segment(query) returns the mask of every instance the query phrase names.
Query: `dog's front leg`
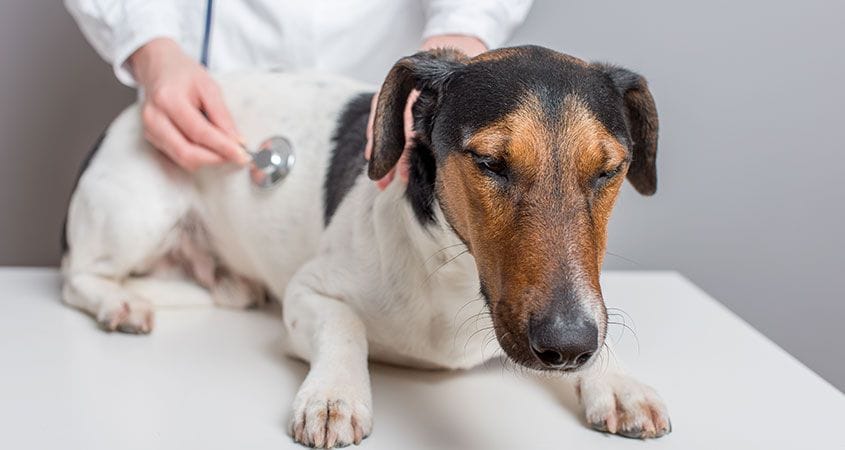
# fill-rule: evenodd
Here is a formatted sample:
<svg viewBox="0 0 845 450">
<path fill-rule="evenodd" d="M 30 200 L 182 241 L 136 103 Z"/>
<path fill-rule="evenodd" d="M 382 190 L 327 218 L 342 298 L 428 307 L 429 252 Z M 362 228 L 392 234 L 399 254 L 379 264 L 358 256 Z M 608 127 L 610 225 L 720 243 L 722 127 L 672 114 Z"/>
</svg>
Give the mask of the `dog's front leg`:
<svg viewBox="0 0 845 450">
<path fill-rule="evenodd" d="M 659 395 L 650 387 L 638 381 L 626 373 L 611 351 L 609 343 L 602 347 L 602 352 L 595 362 L 576 377 L 576 390 L 579 400 L 584 408 L 588 424 L 597 430 L 621 435 L 633 438 L 657 438 L 672 431 L 667 409 Z"/>
<path fill-rule="evenodd" d="M 283 313 L 289 339 L 290 351 L 296 356 L 310 362 L 310 369 L 294 400 L 290 430 L 294 440 L 308 446 L 328 448 L 360 443 L 370 432 L 372 427 L 371 394 L 367 361 L 368 357 L 365 326 L 351 307 L 339 300 L 318 293 L 294 279 L 288 289 L 284 301 Z"/>
</svg>

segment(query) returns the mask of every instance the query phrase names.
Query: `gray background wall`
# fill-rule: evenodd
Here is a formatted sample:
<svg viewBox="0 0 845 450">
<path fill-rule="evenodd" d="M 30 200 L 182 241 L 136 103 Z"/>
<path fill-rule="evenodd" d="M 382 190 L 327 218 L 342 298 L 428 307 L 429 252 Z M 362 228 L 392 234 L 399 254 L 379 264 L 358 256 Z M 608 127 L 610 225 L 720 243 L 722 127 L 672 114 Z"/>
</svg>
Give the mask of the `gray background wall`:
<svg viewBox="0 0 845 450">
<path fill-rule="evenodd" d="M 537 0 L 533 11 L 512 42 L 541 44 L 589 59 L 616 62 L 648 76 L 661 113 L 660 186 L 655 198 L 642 198 L 625 189 L 611 225 L 609 248 L 607 267 L 625 269 L 677 269 L 834 384 L 845 390 L 845 354 L 840 324 L 845 320 L 845 277 L 843 259 L 845 221 L 843 180 L 845 145 L 842 136 L 845 99 L 845 2 L 815 0 L 796 2 L 758 0 L 690 2 L 659 0 L 630 2 Z M 4 0 L 0 5 L 0 265 L 56 265 L 61 222 L 78 163 L 109 120 L 135 97 L 133 92 L 118 85 L 107 66 L 89 48 L 58 1 Z"/>
</svg>

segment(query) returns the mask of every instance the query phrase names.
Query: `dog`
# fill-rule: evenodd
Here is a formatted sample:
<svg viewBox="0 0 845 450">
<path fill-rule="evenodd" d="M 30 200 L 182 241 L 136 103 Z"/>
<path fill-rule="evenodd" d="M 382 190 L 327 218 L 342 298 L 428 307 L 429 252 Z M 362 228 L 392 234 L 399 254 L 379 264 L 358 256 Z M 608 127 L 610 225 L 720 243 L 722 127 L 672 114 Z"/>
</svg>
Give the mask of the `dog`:
<svg viewBox="0 0 845 450">
<path fill-rule="evenodd" d="M 635 438 L 655 438 L 671 431 L 667 408 L 654 390 L 623 372 L 606 344 L 607 314 L 598 280 L 606 243 L 606 225 L 624 177 L 643 195 L 655 193 L 658 120 L 655 103 L 643 77 L 621 67 L 591 63 L 541 47 L 527 46 L 493 50 L 470 59 L 455 50 L 426 51 L 399 60 L 389 72 L 379 92 L 374 113 L 372 158 L 365 160 L 362 150 L 374 87 L 332 75 L 271 73 L 234 75 L 219 79 L 227 104 L 248 140 L 283 134 L 292 142 L 298 161 L 282 184 L 268 191 L 250 185 L 243 170 L 233 166 L 209 167 L 192 174 L 184 172 L 144 141 L 141 106 L 131 106 L 114 121 L 78 181 L 67 215 L 62 297 L 67 304 L 92 314 L 104 329 L 147 334 L 153 327 L 153 306 L 202 297 L 224 306 L 245 307 L 268 296 L 280 300 L 289 354 L 310 363 L 310 369 L 294 400 L 290 432 L 294 440 L 308 446 L 331 447 L 360 443 L 373 429 L 368 360 L 421 368 L 466 369 L 485 362 L 484 340 L 462 324 L 473 317 L 495 331 L 497 349 L 518 366 L 551 374 L 572 374 L 560 382 L 574 384 L 589 424 L 596 429 Z M 409 150 L 408 184 L 396 180 L 381 192 L 372 181 L 384 177 L 399 161 L 404 147 L 403 116 L 405 101 L 414 88 L 421 92 L 413 107 L 415 138 Z M 465 307 L 477 298 L 486 312 L 478 317 Z"/>
</svg>

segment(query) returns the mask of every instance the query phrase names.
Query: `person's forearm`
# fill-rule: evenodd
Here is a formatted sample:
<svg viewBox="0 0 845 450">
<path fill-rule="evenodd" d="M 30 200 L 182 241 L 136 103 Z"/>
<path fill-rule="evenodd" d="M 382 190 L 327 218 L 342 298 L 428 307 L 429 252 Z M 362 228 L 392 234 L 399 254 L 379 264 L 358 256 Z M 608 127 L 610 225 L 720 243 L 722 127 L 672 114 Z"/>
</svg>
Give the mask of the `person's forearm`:
<svg viewBox="0 0 845 450">
<path fill-rule="evenodd" d="M 421 46 L 421 50 L 430 50 L 436 48 L 454 48 L 461 51 L 471 58 L 488 50 L 484 43 L 478 38 L 473 36 L 456 34 L 449 34 L 443 35 L 432 36 L 426 39 Z"/>
</svg>

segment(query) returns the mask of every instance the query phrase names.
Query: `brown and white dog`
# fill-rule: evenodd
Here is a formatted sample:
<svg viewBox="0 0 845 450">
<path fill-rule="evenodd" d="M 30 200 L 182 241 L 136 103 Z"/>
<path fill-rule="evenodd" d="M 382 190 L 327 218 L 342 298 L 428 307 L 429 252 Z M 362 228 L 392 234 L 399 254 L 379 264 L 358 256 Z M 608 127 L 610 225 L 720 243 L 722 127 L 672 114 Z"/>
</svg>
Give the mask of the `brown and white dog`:
<svg viewBox="0 0 845 450">
<path fill-rule="evenodd" d="M 131 107 L 115 120 L 80 179 L 70 204 L 63 270 L 65 303 L 92 313 L 105 329 L 147 334 L 152 328 L 153 304 L 184 300 L 199 290 L 219 304 L 244 307 L 268 294 L 281 300 L 290 354 L 310 362 L 310 370 L 294 400 L 291 433 L 296 441 L 321 448 L 358 443 L 372 431 L 368 359 L 418 367 L 467 368 L 484 362 L 483 338 L 460 324 L 473 315 L 464 305 L 481 294 L 500 349 L 514 362 L 532 370 L 573 373 L 560 381 L 574 383 L 593 428 L 632 437 L 659 437 L 671 431 L 667 410 L 653 390 L 625 374 L 606 353 L 607 315 L 599 283 L 609 216 L 625 176 L 644 195 L 656 189 L 657 112 L 644 78 L 625 69 L 587 62 L 540 47 L 518 47 L 492 51 L 471 59 L 450 50 L 425 52 L 401 59 L 388 74 L 376 104 L 373 155 L 368 167 L 362 153 L 372 88 L 338 77 L 309 74 L 259 74 L 232 76 L 220 80 L 229 107 L 252 146 L 270 135 L 285 135 L 294 145 L 298 164 L 280 186 L 266 192 L 250 186 L 244 172 L 234 167 L 207 168 L 191 175 L 181 171 L 144 141 L 139 106 Z M 396 164 L 403 150 L 403 107 L 413 88 L 422 91 L 413 109 L 417 139 L 410 153 L 409 183 L 393 182 L 383 193 L 372 184 Z"/>
</svg>

